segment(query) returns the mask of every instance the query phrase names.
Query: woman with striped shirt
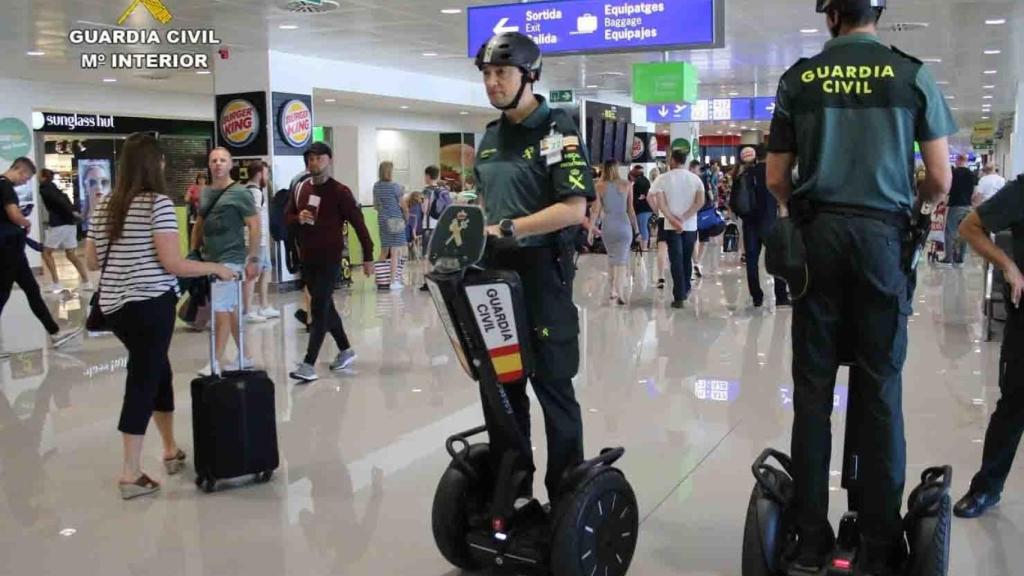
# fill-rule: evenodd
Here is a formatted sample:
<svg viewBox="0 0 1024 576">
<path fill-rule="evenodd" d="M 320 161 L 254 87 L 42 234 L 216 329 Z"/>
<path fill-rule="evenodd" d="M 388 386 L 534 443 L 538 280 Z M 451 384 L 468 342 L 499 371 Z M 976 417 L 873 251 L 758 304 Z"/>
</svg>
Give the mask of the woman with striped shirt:
<svg viewBox="0 0 1024 576">
<path fill-rule="evenodd" d="M 177 276 L 188 277 L 215 275 L 226 281 L 235 277 L 234 272 L 220 264 L 189 261 L 181 256 L 176 215 L 172 201 L 165 195 L 164 158 L 156 139 L 148 134 L 136 133 L 126 139 L 118 166 L 118 180 L 113 192 L 98 205 L 86 246 L 87 259 L 91 270 L 102 270 L 99 285 L 99 305 L 114 333 L 129 351 L 126 387 L 118 428 L 123 434 L 124 461 L 118 485 L 123 499 L 128 499 L 156 492 L 160 486 L 142 471 L 140 462 L 144 436 L 151 416 L 155 421 L 163 442 L 163 462 L 168 475 L 180 472 L 186 455 L 177 446 L 173 433 L 173 378 L 168 353 L 174 329 L 177 298 Z"/>
</svg>

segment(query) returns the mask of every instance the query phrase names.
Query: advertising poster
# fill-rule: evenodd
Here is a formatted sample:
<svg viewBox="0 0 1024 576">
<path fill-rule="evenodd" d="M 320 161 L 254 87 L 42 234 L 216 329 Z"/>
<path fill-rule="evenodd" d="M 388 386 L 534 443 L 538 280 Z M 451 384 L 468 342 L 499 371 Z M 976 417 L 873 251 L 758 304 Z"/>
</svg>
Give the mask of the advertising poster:
<svg viewBox="0 0 1024 576">
<path fill-rule="evenodd" d="M 84 225 L 87 231 L 91 221 L 93 209 L 101 199 L 111 192 L 112 180 L 112 164 L 110 159 L 80 159 L 77 166 L 78 170 L 78 188 L 80 195 L 81 210 L 86 219 Z"/>
</svg>

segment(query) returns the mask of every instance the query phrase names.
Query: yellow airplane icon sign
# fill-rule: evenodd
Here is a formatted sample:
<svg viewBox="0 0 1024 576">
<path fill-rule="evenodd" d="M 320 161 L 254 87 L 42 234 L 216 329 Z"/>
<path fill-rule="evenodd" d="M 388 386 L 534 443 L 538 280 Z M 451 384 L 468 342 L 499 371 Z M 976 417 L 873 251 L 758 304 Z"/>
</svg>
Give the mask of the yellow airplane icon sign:
<svg viewBox="0 0 1024 576">
<path fill-rule="evenodd" d="M 116 23 L 121 26 L 131 16 L 140 4 L 144 6 L 154 19 L 165 25 L 171 21 L 173 16 L 161 0 L 133 0 L 126 10 L 122 14 Z"/>
</svg>

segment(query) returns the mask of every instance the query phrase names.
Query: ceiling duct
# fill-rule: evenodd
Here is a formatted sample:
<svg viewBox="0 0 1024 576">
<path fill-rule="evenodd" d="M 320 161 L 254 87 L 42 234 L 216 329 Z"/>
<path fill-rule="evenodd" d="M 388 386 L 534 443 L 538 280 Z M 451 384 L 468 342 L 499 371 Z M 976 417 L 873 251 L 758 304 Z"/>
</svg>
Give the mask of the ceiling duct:
<svg viewBox="0 0 1024 576">
<path fill-rule="evenodd" d="M 333 0 L 289 0 L 282 5 L 283 9 L 291 13 L 302 14 L 319 14 L 333 11 L 339 8 L 339 3 Z"/>
</svg>

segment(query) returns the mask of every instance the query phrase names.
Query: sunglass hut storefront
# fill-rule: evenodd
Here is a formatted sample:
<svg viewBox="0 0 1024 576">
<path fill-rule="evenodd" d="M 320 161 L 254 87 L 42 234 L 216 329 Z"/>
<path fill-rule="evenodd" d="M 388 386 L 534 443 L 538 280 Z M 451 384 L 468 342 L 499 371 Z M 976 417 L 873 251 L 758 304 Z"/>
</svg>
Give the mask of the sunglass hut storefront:
<svg viewBox="0 0 1024 576">
<path fill-rule="evenodd" d="M 38 111 L 33 113 L 33 123 L 37 166 L 54 171 L 54 181 L 87 219 L 96 202 L 111 191 L 117 179 L 117 165 L 124 141 L 131 133 L 148 132 L 158 136 L 165 154 L 166 166 L 167 193 L 178 206 L 184 206 L 184 195 L 198 172 L 206 170 L 208 152 L 212 147 L 215 123 L 207 121 L 164 119 L 60 112 Z"/>
</svg>

